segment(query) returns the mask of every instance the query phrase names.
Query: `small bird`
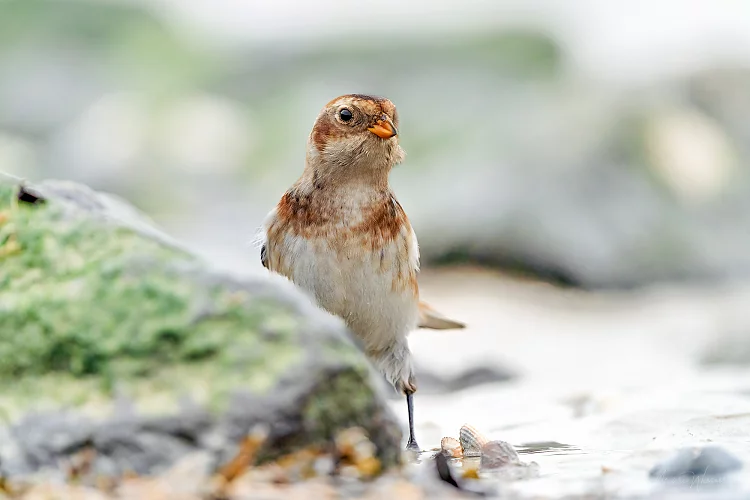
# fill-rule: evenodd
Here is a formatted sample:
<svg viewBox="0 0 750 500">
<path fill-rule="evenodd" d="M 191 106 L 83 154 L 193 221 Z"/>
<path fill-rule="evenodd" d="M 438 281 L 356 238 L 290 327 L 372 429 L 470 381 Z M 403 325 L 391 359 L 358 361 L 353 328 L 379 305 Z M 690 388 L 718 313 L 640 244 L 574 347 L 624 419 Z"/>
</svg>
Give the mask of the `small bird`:
<svg viewBox="0 0 750 500">
<path fill-rule="evenodd" d="M 463 323 L 446 318 L 420 300 L 417 278 L 419 270 L 419 252 L 417 239 L 408 218 L 390 188 L 388 179 L 391 169 L 405 158 L 405 153 L 399 144 L 397 111 L 393 103 L 386 98 L 350 93 L 330 101 L 319 113 L 308 139 L 305 167 L 301 176 L 285 193 L 263 222 L 261 233 L 261 261 L 264 267 L 287 278 L 304 291 L 323 309 L 342 318 L 350 329 L 361 341 L 366 355 L 396 389 L 406 396 L 409 421 L 408 450 L 419 450 L 414 433 L 413 396 L 417 388 L 407 336 L 415 328 L 448 329 L 464 328 Z"/>
</svg>

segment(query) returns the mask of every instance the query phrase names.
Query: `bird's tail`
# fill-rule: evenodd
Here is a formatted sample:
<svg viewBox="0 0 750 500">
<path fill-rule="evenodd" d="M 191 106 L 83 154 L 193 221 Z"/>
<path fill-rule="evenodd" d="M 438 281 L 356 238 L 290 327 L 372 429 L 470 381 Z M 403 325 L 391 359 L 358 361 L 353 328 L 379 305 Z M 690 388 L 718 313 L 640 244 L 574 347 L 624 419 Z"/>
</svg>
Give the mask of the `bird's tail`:
<svg viewBox="0 0 750 500">
<path fill-rule="evenodd" d="M 446 317 L 425 303 L 420 301 L 419 304 L 419 320 L 418 327 L 423 328 L 439 330 L 454 329 L 463 329 L 466 325 L 463 323 Z"/>
</svg>

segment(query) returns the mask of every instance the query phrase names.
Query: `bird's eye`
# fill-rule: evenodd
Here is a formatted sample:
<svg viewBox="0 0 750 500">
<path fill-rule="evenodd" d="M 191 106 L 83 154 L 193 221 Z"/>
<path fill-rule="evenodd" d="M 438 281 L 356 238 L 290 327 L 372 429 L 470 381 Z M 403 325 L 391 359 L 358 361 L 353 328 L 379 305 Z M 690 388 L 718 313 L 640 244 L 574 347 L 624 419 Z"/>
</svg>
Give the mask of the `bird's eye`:
<svg viewBox="0 0 750 500">
<path fill-rule="evenodd" d="M 353 115 L 351 111 L 348 109 L 344 108 L 339 111 L 339 115 L 342 121 L 347 122 L 352 119 Z"/>
</svg>

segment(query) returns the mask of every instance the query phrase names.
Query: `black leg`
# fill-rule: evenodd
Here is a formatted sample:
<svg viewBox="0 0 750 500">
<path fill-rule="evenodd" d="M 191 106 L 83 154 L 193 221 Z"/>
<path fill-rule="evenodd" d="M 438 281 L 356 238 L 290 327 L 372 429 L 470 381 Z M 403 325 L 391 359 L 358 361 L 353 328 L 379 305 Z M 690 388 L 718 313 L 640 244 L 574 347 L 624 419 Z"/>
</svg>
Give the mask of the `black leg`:
<svg viewBox="0 0 750 500">
<path fill-rule="evenodd" d="M 409 428 L 409 438 L 407 444 L 406 449 L 412 451 L 420 451 L 419 445 L 417 443 L 415 437 L 414 427 L 413 406 L 413 393 L 407 393 L 406 396 L 408 412 Z"/>
</svg>

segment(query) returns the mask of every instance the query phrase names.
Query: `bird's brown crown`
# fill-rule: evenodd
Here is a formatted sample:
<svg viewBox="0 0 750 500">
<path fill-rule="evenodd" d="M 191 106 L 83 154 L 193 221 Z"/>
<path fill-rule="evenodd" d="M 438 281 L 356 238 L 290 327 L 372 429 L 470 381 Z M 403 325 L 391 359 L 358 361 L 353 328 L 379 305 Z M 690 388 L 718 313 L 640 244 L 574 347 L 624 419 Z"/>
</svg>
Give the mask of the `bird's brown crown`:
<svg viewBox="0 0 750 500">
<path fill-rule="evenodd" d="M 307 156 L 307 169 L 311 177 L 324 179 L 329 182 L 344 182 L 348 179 L 368 180 L 378 184 L 387 183 L 387 175 L 391 168 L 403 160 L 405 154 L 399 145 L 398 128 L 398 115 L 395 105 L 387 98 L 358 94 L 348 94 L 333 99 L 320 111 L 309 138 Z"/>
</svg>

